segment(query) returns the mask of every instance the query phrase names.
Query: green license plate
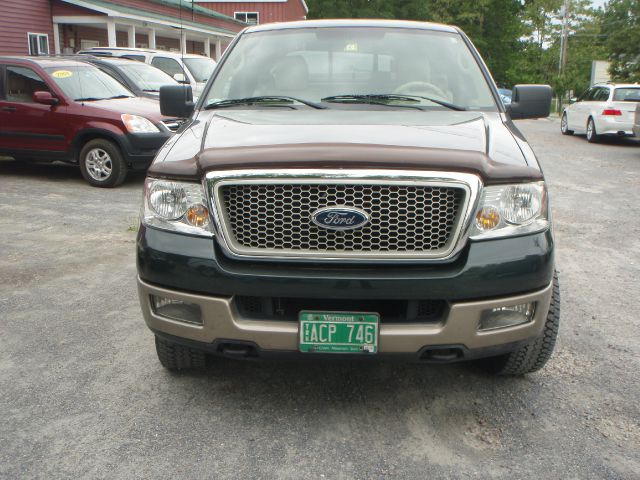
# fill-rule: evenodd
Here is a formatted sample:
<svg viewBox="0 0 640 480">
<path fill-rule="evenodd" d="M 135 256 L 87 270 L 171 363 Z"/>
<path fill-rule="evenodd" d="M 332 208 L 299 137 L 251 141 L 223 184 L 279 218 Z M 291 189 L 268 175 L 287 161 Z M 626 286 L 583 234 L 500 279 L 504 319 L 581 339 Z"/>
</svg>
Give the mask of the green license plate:
<svg viewBox="0 0 640 480">
<path fill-rule="evenodd" d="M 373 354 L 378 352 L 378 337 L 379 315 L 374 313 L 327 312 L 310 311 L 301 311 L 299 315 L 299 348 L 300 352 L 335 353 L 358 353 Z"/>
</svg>

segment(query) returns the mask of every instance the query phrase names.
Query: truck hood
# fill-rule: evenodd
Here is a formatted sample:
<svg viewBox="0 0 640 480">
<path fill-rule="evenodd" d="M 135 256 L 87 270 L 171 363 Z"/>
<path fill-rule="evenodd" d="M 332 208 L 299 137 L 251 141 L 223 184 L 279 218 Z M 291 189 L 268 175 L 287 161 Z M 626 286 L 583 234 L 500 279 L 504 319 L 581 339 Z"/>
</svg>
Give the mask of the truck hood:
<svg viewBox="0 0 640 480">
<path fill-rule="evenodd" d="M 200 112 L 192 126 L 181 135 L 169 141 L 150 169 L 150 174 L 198 176 L 212 170 L 260 168 L 382 168 L 460 171 L 479 174 L 487 182 L 543 178 L 537 165 L 528 165 L 518 142 L 498 113 L 403 110 L 288 110 L 275 108 L 271 110 L 222 110 Z"/>
</svg>

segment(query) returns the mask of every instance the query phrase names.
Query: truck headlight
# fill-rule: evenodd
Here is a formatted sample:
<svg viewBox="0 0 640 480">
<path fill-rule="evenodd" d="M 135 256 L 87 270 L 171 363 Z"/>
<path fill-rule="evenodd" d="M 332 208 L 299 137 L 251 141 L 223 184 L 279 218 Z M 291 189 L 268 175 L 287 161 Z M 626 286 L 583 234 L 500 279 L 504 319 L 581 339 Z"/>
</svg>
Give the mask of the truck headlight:
<svg viewBox="0 0 640 480">
<path fill-rule="evenodd" d="M 544 182 L 528 183 L 484 187 L 470 235 L 471 240 L 477 240 L 534 233 L 545 230 L 549 227 L 547 192 Z"/>
<path fill-rule="evenodd" d="M 209 211 L 203 188 L 200 183 L 174 181 L 151 178 L 147 178 L 145 182 L 143 208 L 141 214 L 141 221 L 146 226 L 200 236 L 211 237 L 212 233 Z"/>
<path fill-rule="evenodd" d="M 160 131 L 156 125 L 154 125 L 151 121 L 144 117 L 135 115 L 127 114 L 122 114 L 121 118 L 125 126 L 130 133 L 156 133 Z"/>
</svg>

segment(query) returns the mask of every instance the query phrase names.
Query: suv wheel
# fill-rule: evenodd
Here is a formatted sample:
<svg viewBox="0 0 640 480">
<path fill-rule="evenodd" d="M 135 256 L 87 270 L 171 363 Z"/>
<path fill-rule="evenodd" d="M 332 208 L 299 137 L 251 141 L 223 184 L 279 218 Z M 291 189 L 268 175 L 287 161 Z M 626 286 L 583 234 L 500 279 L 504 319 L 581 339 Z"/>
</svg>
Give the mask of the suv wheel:
<svg viewBox="0 0 640 480">
<path fill-rule="evenodd" d="M 561 119 L 561 133 L 564 135 L 573 135 L 574 131 L 568 129 L 568 121 L 566 112 L 564 112 Z"/>
<path fill-rule="evenodd" d="M 540 336 L 531 342 L 508 354 L 497 357 L 487 359 L 485 365 L 491 372 L 501 375 L 522 375 L 540 370 L 547 362 L 551 356 L 555 345 L 559 326 L 560 314 L 560 293 L 557 273 L 554 273 L 552 298 L 543 332 Z"/>
<path fill-rule="evenodd" d="M 597 135 L 595 124 L 593 120 L 594 119 L 590 117 L 588 120 L 586 130 L 586 137 L 589 143 L 594 143 L 598 142 L 599 138 L 598 133 Z"/>
<path fill-rule="evenodd" d="M 204 368 L 206 364 L 206 355 L 204 352 L 180 345 L 166 340 L 155 335 L 155 345 L 158 358 L 163 367 L 171 371 L 190 370 L 195 370 Z"/>
<path fill-rule="evenodd" d="M 93 186 L 102 187 L 114 187 L 120 185 L 124 180 L 127 174 L 127 166 L 118 147 L 113 142 L 103 139 L 95 139 L 86 143 L 80 152 L 79 161 L 81 171 L 84 178 L 87 182 Z"/>
</svg>

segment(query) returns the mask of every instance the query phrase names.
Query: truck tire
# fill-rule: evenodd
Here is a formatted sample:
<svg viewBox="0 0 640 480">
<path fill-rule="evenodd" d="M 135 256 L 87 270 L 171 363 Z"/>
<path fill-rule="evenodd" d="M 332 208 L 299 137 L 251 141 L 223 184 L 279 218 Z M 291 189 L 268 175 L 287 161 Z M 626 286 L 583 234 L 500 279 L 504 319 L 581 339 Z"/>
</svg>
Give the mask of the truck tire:
<svg viewBox="0 0 640 480">
<path fill-rule="evenodd" d="M 508 354 L 488 359 L 485 364 L 491 372 L 500 375 L 522 375 L 540 370 L 547 362 L 551 356 L 555 345 L 558 332 L 560 316 L 560 295 L 559 284 L 556 271 L 554 275 L 552 296 L 546 321 L 543 332 L 538 338 Z"/>
<path fill-rule="evenodd" d="M 90 185 L 98 187 L 115 187 L 123 183 L 127 174 L 127 166 L 117 145 L 108 140 L 99 138 L 91 140 L 84 145 L 79 154 L 79 163 L 82 175 Z"/>
<path fill-rule="evenodd" d="M 206 364 L 206 355 L 204 352 L 180 345 L 161 338 L 155 335 L 155 345 L 158 358 L 163 367 L 171 371 L 194 370 L 203 369 Z"/>
</svg>

